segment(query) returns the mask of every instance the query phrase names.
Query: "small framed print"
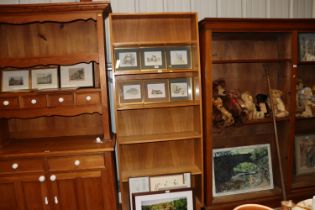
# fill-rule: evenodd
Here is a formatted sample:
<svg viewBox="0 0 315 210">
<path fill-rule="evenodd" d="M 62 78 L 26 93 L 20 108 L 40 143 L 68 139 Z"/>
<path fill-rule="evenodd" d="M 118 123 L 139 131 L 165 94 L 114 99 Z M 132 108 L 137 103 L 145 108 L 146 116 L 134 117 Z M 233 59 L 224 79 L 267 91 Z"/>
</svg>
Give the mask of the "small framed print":
<svg viewBox="0 0 315 210">
<path fill-rule="evenodd" d="M 186 187 L 191 187 L 191 174 L 189 173 L 182 173 L 180 174 L 172 174 L 157 176 L 153 176 L 149 177 L 150 189 L 150 191 L 154 191 L 167 190 Z"/>
<path fill-rule="evenodd" d="M 48 68 L 46 69 L 34 69 L 31 71 L 32 81 L 32 89 L 43 89 L 58 88 L 58 77 L 57 68 Z"/>
<path fill-rule="evenodd" d="M 299 39 L 299 60 L 302 62 L 310 62 L 315 61 L 315 33 L 299 33 L 298 37 Z"/>
<path fill-rule="evenodd" d="M 139 70 L 140 68 L 140 62 L 138 52 L 139 50 L 136 48 L 129 49 L 123 48 L 121 49 L 115 49 L 115 69 L 118 70 Z"/>
<path fill-rule="evenodd" d="M 120 95 L 120 103 L 138 103 L 142 102 L 142 82 L 140 81 L 129 81 L 125 82 L 120 82 L 119 87 L 120 85 L 120 91 L 119 89 Z"/>
<path fill-rule="evenodd" d="M 150 191 L 149 186 L 149 177 L 131 177 L 133 178 L 129 178 L 129 190 L 130 200 L 130 204 L 132 204 L 132 195 L 133 193 L 148 192 Z M 133 210 L 133 205 L 130 205 L 131 210 Z"/>
<path fill-rule="evenodd" d="M 296 167 L 296 171 L 297 175 L 299 175 L 311 173 L 315 173 L 315 134 L 310 134 L 312 135 L 304 135 L 296 136 L 295 139 L 295 147 Z"/>
<path fill-rule="evenodd" d="M 93 64 L 91 63 L 87 64 L 85 63 L 81 63 L 79 64 L 68 66 L 61 66 L 60 69 L 60 74 L 61 88 L 68 88 L 87 87 L 93 87 L 94 83 L 93 76 Z"/>
<path fill-rule="evenodd" d="M 29 70 L 5 70 L 3 71 L 2 72 L 2 92 L 9 91 L 23 90 L 28 89 L 30 88 L 29 81 Z"/>
<path fill-rule="evenodd" d="M 144 84 L 145 92 L 145 101 L 149 102 L 160 101 L 167 101 L 169 100 L 168 81 L 169 80 L 162 80 L 156 79 L 158 80 L 151 80 L 145 81 L 145 86 Z"/>
<path fill-rule="evenodd" d="M 145 48 L 141 49 L 141 68 L 144 69 L 161 69 L 165 68 L 165 52 L 163 48 Z"/>
<path fill-rule="evenodd" d="M 191 47 L 187 46 L 183 46 L 185 47 L 173 47 L 167 48 L 167 67 L 170 69 L 187 69 L 191 68 Z"/>
<path fill-rule="evenodd" d="M 140 210 L 161 209 L 177 209 L 194 210 L 195 208 L 195 200 L 194 193 L 192 189 L 193 188 L 182 188 L 184 189 L 180 189 L 165 191 L 146 192 L 142 193 L 134 193 L 133 196 L 133 210 Z"/>
<path fill-rule="evenodd" d="M 191 82 L 191 78 L 178 78 L 174 79 L 170 79 L 170 96 L 171 100 L 191 100 L 192 98 Z"/>
</svg>

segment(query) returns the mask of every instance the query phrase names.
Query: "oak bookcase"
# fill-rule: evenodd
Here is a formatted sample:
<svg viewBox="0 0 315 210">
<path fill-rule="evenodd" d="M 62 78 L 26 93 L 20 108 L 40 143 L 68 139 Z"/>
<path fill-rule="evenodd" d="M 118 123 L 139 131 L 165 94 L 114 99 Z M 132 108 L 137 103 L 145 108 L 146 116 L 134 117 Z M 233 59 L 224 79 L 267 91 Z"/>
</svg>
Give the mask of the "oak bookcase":
<svg viewBox="0 0 315 210">
<path fill-rule="evenodd" d="M 192 185 L 195 191 L 197 208 L 203 207 L 203 151 L 201 92 L 199 54 L 199 41 L 196 13 L 158 13 L 156 14 L 110 14 L 111 50 L 113 63 L 115 94 L 115 109 L 120 181 L 120 188 L 122 195 L 122 208 L 126 210 L 130 208 L 129 187 L 128 182 L 129 178 L 190 172 Z M 188 49 L 190 65 L 174 68 L 170 68 L 166 54 L 161 58 L 167 65 L 145 66 L 145 62 L 141 56 L 141 50 L 146 49 L 156 50 L 183 49 Z M 171 84 L 173 80 L 187 82 L 186 86 L 189 90 L 186 98 L 177 100 L 171 97 Z M 163 83 L 165 97 L 161 100 L 151 100 L 147 90 L 147 84 L 155 83 L 159 84 Z M 139 51 L 138 60 L 134 57 L 133 64 L 126 67 L 125 61 L 119 57 L 119 52 Z M 131 100 L 124 90 L 123 84 L 136 85 L 139 96 Z"/>
<path fill-rule="evenodd" d="M 104 20 L 111 11 L 109 2 L 90 3 L 75 3 L 0 5 L 0 72 L 2 76 L 4 71 L 28 70 L 30 78 L 32 69 L 37 69 L 82 63 L 93 63 L 93 76 L 94 86 L 86 88 L 61 88 L 40 90 L 32 89 L 0 92 L 0 209 L 56 209 L 73 210 L 82 209 L 91 210 L 100 209 L 115 210 L 117 204 L 113 155 L 115 140 L 110 131 L 105 52 Z M 5 80 L 1 79 L 2 88 Z"/>
<path fill-rule="evenodd" d="M 205 198 L 206 206 L 210 209 L 230 209 L 242 203 L 260 203 L 270 206 L 279 206 L 284 194 L 295 202 L 311 197 L 314 193 L 315 187 L 314 173 L 302 174 L 296 174 L 296 154 L 295 150 L 296 136 L 312 134 L 315 130 L 314 117 L 301 119 L 296 117 L 296 85 L 298 80 L 303 80 L 305 86 L 312 86 L 314 82 L 314 61 L 299 61 L 299 36 L 304 33 L 314 33 L 315 21 L 310 19 L 251 19 L 207 18 L 199 22 L 201 50 L 201 64 L 203 83 L 203 92 L 205 151 Z M 270 144 L 274 187 L 271 189 L 252 192 L 221 196 L 213 196 L 213 166 L 212 157 L 213 149 L 253 145 L 258 144 Z M 266 118 L 262 120 L 245 121 L 240 125 L 236 125 L 220 129 L 214 127 L 212 120 L 213 109 L 212 104 L 213 89 L 212 85 L 213 81 L 222 78 L 226 81 L 227 89 L 238 89 L 242 91 L 249 91 L 253 95 L 260 93 L 269 94 L 267 81 L 266 66 L 269 70 L 271 88 L 283 91 L 283 100 L 289 113 L 288 117 L 275 119 L 280 149 L 280 157 L 284 175 L 285 193 L 281 184 L 280 165 L 278 160 L 275 139 L 275 131 L 272 118 Z"/>
</svg>

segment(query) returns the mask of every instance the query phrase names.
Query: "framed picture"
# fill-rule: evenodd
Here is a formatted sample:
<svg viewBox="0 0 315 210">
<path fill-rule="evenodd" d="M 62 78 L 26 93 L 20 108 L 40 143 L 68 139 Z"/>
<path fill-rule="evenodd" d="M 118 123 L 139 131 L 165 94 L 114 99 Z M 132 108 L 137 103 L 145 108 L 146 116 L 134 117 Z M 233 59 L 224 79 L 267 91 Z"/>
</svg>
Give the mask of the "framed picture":
<svg viewBox="0 0 315 210">
<path fill-rule="evenodd" d="M 7 70 L 3 71 L 2 72 L 2 90 L 3 92 L 8 91 L 14 91 L 18 90 L 29 89 L 30 88 L 29 81 L 29 70 Z"/>
<path fill-rule="evenodd" d="M 303 62 L 315 61 L 315 33 L 299 33 L 298 37 L 299 39 L 299 59 L 302 63 Z"/>
<path fill-rule="evenodd" d="M 87 64 L 85 63 L 81 63 L 79 64 L 68 66 L 61 66 L 60 69 L 60 74 L 61 88 L 65 88 L 86 87 L 93 87 L 94 83 L 93 76 L 93 64 L 91 63 Z"/>
<path fill-rule="evenodd" d="M 271 160 L 270 145 L 268 144 L 263 144 L 259 145 L 255 145 L 219 149 L 213 149 L 213 196 L 221 196 L 251 192 L 272 189 L 273 187 L 273 177 Z"/>
<path fill-rule="evenodd" d="M 119 84 L 120 90 L 118 91 L 120 95 L 119 97 L 120 99 L 120 103 L 131 103 L 142 102 L 142 82 L 137 80 L 133 81 L 131 81 L 121 82 Z"/>
<path fill-rule="evenodd" d="M 119 49 L 115 49 L 115 69 L 118 70 L 139 70 L 140 68 L 140 62 L 138 52 L 139 50 L 137 48 L 125 49 L 127 48 L 123 48 Z"/>
<path fill-rule="evenodd" d="M 191 68 L 191 49 L 189 46 L 185 46 L 183 47 L 173 47 L 167 48 L 167 67 L 170 69 L 186 69 Z"/>
<path fill-rule="evenodd" d="M 186 188 L 188 189 L 181 189 L 166 191 L 160 191 L 144 193 L 134 193 L 133 196 L 133 209 L 135 210 L 139 210 L 162 209 L 181 209 L 194 210 L 194 202 L 195 202 L 193 190 L 190 188 Z"/>
<path fill-rule="evenodd" d="M 306 135 L 296 136 L 295 139 L 295 147 L 296 155 L 295 153 L 296 161 L 296 171 L 297 175 L 305 174 L 310 173 L 315 173 L 315 134 L 311 134 L 313 135 Z"/>
<path fill-rule="evenodd" d="M 167 101 L 169 100 L 168 81 L 169 80 L 157 79 L 155 80 L 151 80 L 145 81 L 144 85 L 145 91 L 145 101 L 148 102 L 163 101 Z"/>
<path fill-rule="evenodd" d="M 58 79 L 57 68 L 48 68 L 46 69 L 35 69 L 31 70 L 32 82 L 32 89 L 41 89 L 58 88 Z"/>
<path fill-rule="evenodd" d="M 148 192 L 150 191 L 149 186 L 149 177 L 131 177 L 133 178 L 129 178 L 129 185 L 130 203 L 130 209 L 133 210 L 133 204 L 132 206 L 133 199 L 132 201 L 133 197 L 132 194 L 137 193 L 144 192 Z"/>
<path fill-rule="evenodd" d="M 165 68 L 165 52 L 163 48 L 142 48 L 141 51 L 141 68 L 144 69 L 161 69 Z"/>
<path fill-rule="evenodd" d="M 174 79 L 170 79 L 170 96 L 171 100 L 191 100 L 192 98 L 192 97 L 191 78 L 178 78 Z"/>
<path fill-rule="evenodd" d="M 191 186 L 191 174 L 189 173 L 182 173 L 180 174 L 171 174 L 159 176 L 153 176 L 149 177 L 150 189 L 150 191 L 155 191 L 168 190 L 173 189 L 186 187 L 190 188 Z"/>
</svg>

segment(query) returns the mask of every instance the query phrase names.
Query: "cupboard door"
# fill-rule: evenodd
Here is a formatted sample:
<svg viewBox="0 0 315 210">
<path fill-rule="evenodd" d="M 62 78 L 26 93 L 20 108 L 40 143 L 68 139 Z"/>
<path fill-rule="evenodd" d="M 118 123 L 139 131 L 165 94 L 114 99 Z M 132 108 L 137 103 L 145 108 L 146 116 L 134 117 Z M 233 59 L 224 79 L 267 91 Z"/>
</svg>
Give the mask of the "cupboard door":
<svg viewBox="0 0 315 210">
<path fill-rule="evenodd" d="M 90 172 L 68 173 L 64 173 L 52 174 L 50 177 L 51 181 L 52 197 L 55 210 L 100 210 L 107 209 L 105 202 L 106 196 L 103 192 L 105 187 L 102 178 L 102 171 L 88 171 Z"/>
<path fill-rule="evenodd" d="M 16 176 L 0 177 L 0 210 L 50 210 L 48 198 L 47 193 L 47 188 L 45 182 L 45 178 L 43 178 L 39 181 L 40 177 L 45 177 L 41 175 L 33 175 L 27 176 Z"/>
</svg>

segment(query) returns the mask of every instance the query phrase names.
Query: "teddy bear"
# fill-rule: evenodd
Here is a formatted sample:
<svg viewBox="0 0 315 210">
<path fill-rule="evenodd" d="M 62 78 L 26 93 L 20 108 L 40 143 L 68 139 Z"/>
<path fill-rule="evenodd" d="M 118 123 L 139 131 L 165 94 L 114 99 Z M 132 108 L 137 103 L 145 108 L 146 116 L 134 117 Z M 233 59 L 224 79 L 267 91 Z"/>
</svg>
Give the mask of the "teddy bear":
<svg viewBox="0 0 315 210">
<path fill-rule="evenodd" d="M 226 127 L 230 126 L 234 124 L 234 119 L 232 115 L 223 105 L 223 100 L 219 97 L 217 97 L 212 99 L 214 109 L 213 111 L 214 117 L 213 122 L 214 120 L 214 126 L 219 127 Z"/>
<path fill-rule="evenodd" d="M 281 97 L 283 94 L 284 93 L 280 90 L 276 89 L 271 89 L 271 94 L 272 104 L 275 116 L 276 117 L 278 118 L 287 117 L 289 114 Z"/>
<path fill-rule="evenodd" d="M 301 93 L 303 96 L 303 109 L 302 113 L 299 113 L 295 116 L 306 118 L 313 117 L 313 112 L 312 107 L 314 107 L 315 105 L 312 101 L 313 96 L 312 89 L 313 88 L 307 87 L 306 87 L 302 89 Z"/>
<path fill-rule="evenodd" d="M 263 119 L 264 117 L 264 113 L 262 111 L 258 111 L 256 110 L 256 106 L 253 100 L 253 98 L 251 94 L 247 91 L 246 91 L 241 94 L 241 97 L 244 102 L 244 105 L 246 110 L 247 118 L 248 120 L 252 120 Z"/>
<path fill-rule="evenodd" d="M 255 96 L 256 100 L 256 108 L 258 111 L 262 111 L 264 113 L 264 117 L 269 117 L 271 112 L 270 106 L 269 105 L 268 96 L 265 94 L 260 93 Z"/>
<path fill-rule="evenodd" d="M 238 124 L 242 123 L 242 119 L 246 116 L 246 111 L 245 104 L 241 97 L 241 94 L 239 89 L 230 89 L 232 90 L 228 90 L 227 95 L 228 95 L 228 99 L 226 103 L 227 108 L 231 113 L 235 120 L 235 123 Z"/>
<path fill-rule="evenodd" d="M 218 79 L 213 81 L 213 115 L 214 115 L 213 119 L 214 125 L 217 125 L 217 127 L 226 127 L 231 125 L 235 123 L 234 118 L 232 114 L 228 108 L 226 107 L 231 105 L 230 99 L 228 93 L 227 95 L 226 87 L 226 83 L 224 79 Z"/>
</svg>

